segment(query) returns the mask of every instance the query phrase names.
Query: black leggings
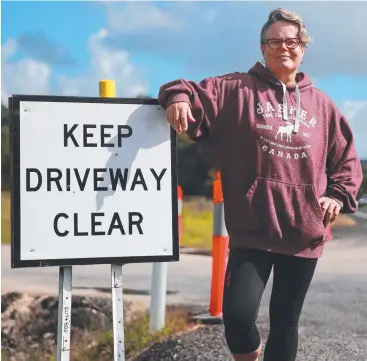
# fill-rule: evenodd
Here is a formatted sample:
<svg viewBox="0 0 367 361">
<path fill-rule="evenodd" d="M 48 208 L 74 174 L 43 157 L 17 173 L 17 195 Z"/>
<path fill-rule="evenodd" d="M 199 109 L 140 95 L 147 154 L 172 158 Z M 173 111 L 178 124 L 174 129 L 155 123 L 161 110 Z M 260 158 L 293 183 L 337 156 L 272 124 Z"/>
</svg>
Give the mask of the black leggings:
<svg viewBox="0 0 367 361">
<path fill-rule="evenodd" d="M 264 354 L 264 361 L 295 361 L 298 347 L 298 324 L 305 297 L 312 279 L 318 259 L 310 259 L 288 256 L 257 250 L 230 250 L 225 280 L 223 302 L 223 318 L 226 341 L 230 350 L 234 354 L 246 354 L 257 350 L 260 345 L 260 335 L 255 324 L 262 296 L 273 266 L 274 270 L 273 288 L 270 303 L 270 331 Z"/>
</svg>

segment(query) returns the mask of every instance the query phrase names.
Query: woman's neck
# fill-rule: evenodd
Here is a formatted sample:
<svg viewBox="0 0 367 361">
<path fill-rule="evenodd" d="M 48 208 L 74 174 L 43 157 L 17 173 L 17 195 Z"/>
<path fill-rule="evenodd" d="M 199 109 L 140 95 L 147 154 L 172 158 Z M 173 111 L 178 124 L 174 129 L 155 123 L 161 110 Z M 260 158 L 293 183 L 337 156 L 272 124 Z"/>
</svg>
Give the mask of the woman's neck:
<svg viewBox="0 0 367 361">
<path fill-rule="evenodd" d="M 280 81 L 287 86 L 292 86 L 296 85 L 296 74 L 292 75 L 283 75 L 277 76 Z"/>
<path fill-rule="evenodd" d="M 297 70 L 294 70 L 294 71 L 290 73 L 288 72 L 271 72 L 286 86 L 292 86 L 296 85 L 296 80 Z"/>
</svg>

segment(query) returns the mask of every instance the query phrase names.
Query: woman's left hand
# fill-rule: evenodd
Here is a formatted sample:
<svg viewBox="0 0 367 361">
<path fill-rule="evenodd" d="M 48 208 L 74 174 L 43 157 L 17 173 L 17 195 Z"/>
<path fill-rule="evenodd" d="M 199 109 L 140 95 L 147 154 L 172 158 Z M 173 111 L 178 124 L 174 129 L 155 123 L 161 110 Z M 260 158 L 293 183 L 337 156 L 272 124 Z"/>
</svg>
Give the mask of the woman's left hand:
<svg viewBox="0 0 367 361">
<path fill-rule="evenodd" d="M 319 203 L 322 209 L 323 213 L 323 219 L 325 223 L 325 225 L 327 225 L 335 220 L 339 213 L 341 209 L 341 205 L 334 199 L 327 197 L 322 197 L 319 199 Z"/>
</svg>

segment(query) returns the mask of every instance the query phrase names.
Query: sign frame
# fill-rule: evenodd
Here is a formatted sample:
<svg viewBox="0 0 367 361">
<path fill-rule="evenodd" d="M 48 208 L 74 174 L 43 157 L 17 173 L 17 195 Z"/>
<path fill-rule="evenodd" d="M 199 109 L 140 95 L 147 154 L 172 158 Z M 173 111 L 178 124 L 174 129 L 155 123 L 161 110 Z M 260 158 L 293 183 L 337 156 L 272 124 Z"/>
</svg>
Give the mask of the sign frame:
<svg viewBox="0 0 367 361">
<path fill-rule="evenodd" d="M 118 257 L 84 258 L 48 259 L 36 260 L 25 260 L 21 259 L 21 206 L 20 170 L 21 165 L 20 152 L 20 131 L 21 127 L 20 114 L 20 106 L 21 102 L 47 102 L 82 103 L 122 104 L 151 105 L 160 106 L 157 98 L 110 98 L 78 96 L 29 95 L 21 94 L 15 94 L 8 98 L 10 145 L 10 174 L 11 208 L 10 212 L 11 218 L 11 268 L 43 267 L 112 264 L 147 263 L 179 261 L 179 240 L 178 217 L 178 196 L 177 137 L 176 131 L 171 127 L 170 128 L 171 165 L 172 199 L 172 254 L 167 255 L 147 256 L 134 256 Z"/>
</svg>

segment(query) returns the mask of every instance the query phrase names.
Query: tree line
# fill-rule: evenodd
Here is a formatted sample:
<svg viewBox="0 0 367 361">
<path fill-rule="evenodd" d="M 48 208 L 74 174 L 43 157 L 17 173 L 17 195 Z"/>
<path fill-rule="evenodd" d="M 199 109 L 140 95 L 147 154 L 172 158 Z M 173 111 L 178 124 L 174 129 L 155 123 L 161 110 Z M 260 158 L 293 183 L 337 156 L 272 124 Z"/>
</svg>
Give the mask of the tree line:
<svg viewBox="0 0 367 361">
<path fill-rule="evenodd" d="M 182 188 L 185 195 L 212 197 L 212 182 L 218 167 L 218 162 L 214 150 L 209 147 L 204 143 L 191 141 L 186 134 L 177 136 L 178 183 Z M 1 149 L 2 153 L 1 158 L 2 172 L 1 170 L 2 182 L 2 190 L 10 190 L 10 149 L 9 126 L 9 115 L 7 107 L 1 104 Z M 360 190 L 359 195 L 367 193 L 367 162 L 365 159 L 362 163 L 364 174 L 364 179 Z"/>
</svg>

